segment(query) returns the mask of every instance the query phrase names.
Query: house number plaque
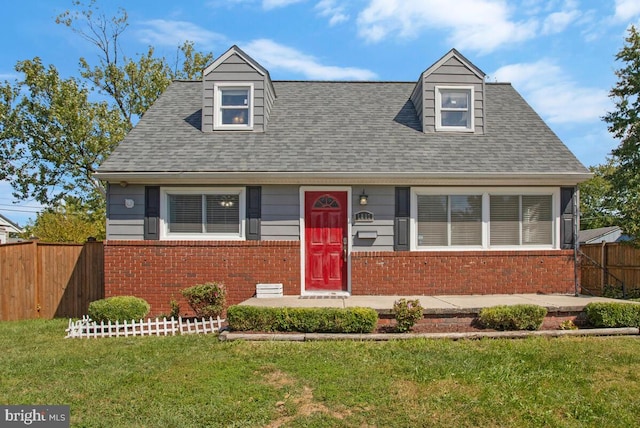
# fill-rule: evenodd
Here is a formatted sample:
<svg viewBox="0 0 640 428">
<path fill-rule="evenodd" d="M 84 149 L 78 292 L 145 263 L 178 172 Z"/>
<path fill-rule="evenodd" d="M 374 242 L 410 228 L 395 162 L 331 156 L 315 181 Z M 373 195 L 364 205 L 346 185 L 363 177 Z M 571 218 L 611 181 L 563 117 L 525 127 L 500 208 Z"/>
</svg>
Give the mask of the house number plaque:
<svg viewBox="0 0 640 428">
<path fill-rule="evenodd" d="M 355 216 L 355 222 L 359 222 L 364 223 L 373 222 L 374 220 L 374 215 L 372 212 L 368 211 L 360 211 L 356 213 L 355 212 L 354 218 Z"/>
</svg>

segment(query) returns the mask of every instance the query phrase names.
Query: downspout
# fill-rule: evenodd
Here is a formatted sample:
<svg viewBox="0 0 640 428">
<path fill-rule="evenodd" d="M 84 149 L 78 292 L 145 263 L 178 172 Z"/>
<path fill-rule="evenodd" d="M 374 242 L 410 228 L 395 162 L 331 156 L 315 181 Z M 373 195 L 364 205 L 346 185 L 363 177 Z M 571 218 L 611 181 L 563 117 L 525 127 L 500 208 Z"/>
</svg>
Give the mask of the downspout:
<svg viewBox="0 0 640 428">
<path fill-rule="evenodd" d="M 578 258 L 579 250 L 578 233 L 579 223 L 578 225 L 579 215 L 579 191 L 577 185 L 574 189 L 573 208 L 573 217 L 572 221 L 573 235 L 574 261 L 574 294 L 576 297 L 579 296 L 579 275 L 578 268 L 579 270 Z"/>
</svg>

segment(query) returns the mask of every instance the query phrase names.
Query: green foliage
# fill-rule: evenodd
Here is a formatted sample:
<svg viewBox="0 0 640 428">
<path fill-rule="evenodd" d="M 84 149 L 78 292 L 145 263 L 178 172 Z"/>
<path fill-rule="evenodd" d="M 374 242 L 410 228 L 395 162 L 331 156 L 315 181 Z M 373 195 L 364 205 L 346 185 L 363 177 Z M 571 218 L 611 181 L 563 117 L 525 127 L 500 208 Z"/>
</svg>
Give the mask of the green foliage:
<svg viewBox="0 0 640 428">
<path fill-rule="evenodd" d="M 410 330 L 416 322 L 423 318 L 423 309 L 418 299 L 410 300 L 403 298 L 394 302 L 393 313 L 396 320 L 396 330 L 399 332 L 406 332 Z"/>
<path fill-rule="evenodd" d="M 526 304 L 518 305 L 502 305 L 482 309 L 479 314 L 479 318 L 480 322 L 484 327 L 499 330 L 535 330 L 539 329 L 547 313 L 547 309 L 538 305 Z"/>
<path fill-rule="evenodd" d="M 63 79 L 53 65 L 45 67 L 38 57 L 31 60 L 19 61 L 15 68 L 24 78 L 12 85 L 6 81 L 0 91 L 4 96 L 0 100 L 3 125 L 0 129 L 0 179 L 9 179 L 14 190 L 14 196 L 23 199 L 32 198 L 44 205 L 57 204 L 68 195 L 97 210 L 104 207 L 104 190 L 102 184 L 92 176 L 100 164 L 124 136 L 127 128 L 120 120 L 118 111 L 111 107 L 105 102 L 93 102 L 89 100 L 89 90 L 83 83 L 74 78 Z"/>
<path fill-rule="evenodd" d="M 97 212 L 90 212 L 87 210 L 70 204 L 68 205 L 61 205 L 54 209 L 48 209 L 38 214 L 35 221 L 31 221 L 24 227 L 24 233 L 20 236 L 25 239 L 32 237 L 37 237 L 40 241 L 47 242 L 84 243 L 89 237 L 93 237 L 99 240 L 104 240 L 106 236 L 104 216 L 104 209 Z"/>
<path fill-rule="evenodd" d="M 594 302 L 586 305 L 584 309 L 589 323 L 595 327 L 604 328 L 633 327 L 640 327 L 640 304 L 617 302 Z"/>
<path fill-rule="evenodd" d="M 170 304 L 171 310 L 169 316 L 171 318 L 177 319 L 180 315 L 180 306 L 177 300 L 173 299 L 171 299 Z"/>
<path fill-rule="evenodd" d="M 187 301 L 198 317 L 216 317 L 222 314 L 225 308 L 226 300 L 226 290 L 223 284 L 219 284 L 214 282 L 210 282 L 202 284 L 196 285 L 185 289 L 181 291 L 182 295 L 187 299 Z"/>
<path fill-rule="evenodd" d="M 602 296 L 605 297 L 617 299 L 624 299 L 622 298 L 631 299 L 635 299 L 640 297 L 640 288 L 627 288 L 625 293 L 621 284 L 617 284 L 613 285 L 609 284 L 604 286 L 602 292 Z"/>
<path fill-rule="evenodd" d="M 615 168 L 607 177 L 611 183 L 611 190 L 610 199 L 614 209 L 619 218 L 619 224 L 625 233 L 635 238 L 636 245 L 640 236 L 640 35 L 635 26 L 631 25 L 628 30 L 628 35 L 625 39 L 625 44 L 615 58 L 624 64 L 615 73 L 618 79 L 615 87 L 611 89 L 610 95 L 615 105 L 615 110 L 606 114 L 604 120 L 608 125 L 608 129 L 620 142 L 618 147 L 612 151 L 612 160 Z"/>
<path fill-rule="evenodd" d="M 561 331 L 562 330 L 577 330 L 578 328 L 572 320 L 566 320 L 562 322 L 561 322 L 559 327 Z"/>
<path fill-rule="evenodd" d="M 14 197 L 24 200 L 33 199 L 46 206 L 57 207 L 63 199 L 75 198 L 87 213 L 99 216 L 104 223 L 105 203 L 105 189 L 94 173 L 130 129 L 175 78 L 198 78 L 201 71 L 214 55 L 196 52 L 193 43 L 188 41 L 178 48 L 175 67 L 171 67 L 166 59 L 156 57 L 153 47 L 149 47 L 146 53 L 135 58 L 126 57 L 120 50 L 120 38 L 128 26 L 128 15 L 121 7 L 113 17 L 104 16 L 95 1 L 91 0 L 88 4 L 72 0 L 73 9 L 64 12 L 55 19 L 57 23 L 68 27 L 83 39 L 94 45 L 98 52 L 98 64 L 92 64 L 84 58 L 80 58 L 80 78 L 62 78 L 54 65 L 45 66 L 38 57 L 18 62 L 14 69 L 23 77 L 12 83 L 0 83 L 0 180 L 7 180 L 12 184 Z"/>
<path fill-rule="evenodd" d="M 370 308 L 281 308 L 259 307 L 240 305 L 228 307 L 227 318 L 230 329 L 238 331 L 295 332 L 354 333 L 371 333 L 377 325 L 378 316 L 376 311 Z"/>
<path fill-rule="evenodd" d="M 612 185 L 609 177 L 615 170 L 610 158 L 606 164 L 590 167 L 589 169 L 594 175 L 591 179 L 579 184 L 580 198 L 580 227 L 584 230 L 618 225 L 618 219 L 615 208 L 611 199 Z"/>
<path fill-rule="evenodd" d="M 150 308 L 149 304 L 143 299 L 133 296 L 117 296 L 94 301 L 89 304 L 88 315 L 93 321 L 100 322 L 102 321 L 107 322 L 139 320 L 144 318 L 149 312 Z"/>
</svg>

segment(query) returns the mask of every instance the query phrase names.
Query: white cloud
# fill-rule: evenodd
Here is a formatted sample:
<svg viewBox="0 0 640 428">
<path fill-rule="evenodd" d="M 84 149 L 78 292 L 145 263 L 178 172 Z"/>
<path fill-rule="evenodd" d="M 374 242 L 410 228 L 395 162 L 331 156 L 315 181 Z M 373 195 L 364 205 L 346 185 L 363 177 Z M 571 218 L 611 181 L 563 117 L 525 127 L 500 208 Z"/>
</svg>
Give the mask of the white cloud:
<svg viewBox="0 0 640 428">
<path fill-rule="evenodd" d="M 567 77 L 567 72 L 548 60 L 544 59 L 533 63 L 521 63 L 504 66 L 494 72 L 491 76 L 499 81 L 511 82 L 516 89 L 523 93 L 527 100 L 541 116 L 551 123 L 579 123 L 595 121 L 599 121 L 610 107 L 608 91 L 602 89 L 589 87 L 581 87 L 574 81 Z"/>
<path fill-rule="evenodd" d="M 242 48 L 262 65 L 271 71 L 279 69 L 304 75 L 307 79 L 328 80 L 371 80 L 376 78 L 376 74 L 369 70 L 351 67 L 343 67 L 323 65 L 315 57 L 305 54 L 287 46 L 279 44 L 269 39 L 258 39 L 250 42 Z"/>
<path fill-rule="evenodd" d="M 615 18 L 620 21 L 628 21 L 640 16 L 640 1 L 636 0 L 615 0 Z"/>
<path fill-rule="evenodd" d="M 18 74 L 12 73 L 0 73 L 0 81 L 6 81 L 4 80 L 11 81 L 19 78 Z"/>
<path fill-rule="evenodd" d="M 216 41 L 226 39 L 221 35 L 210 31 L 190 22 L 184 21 L 177 21 L 158 19 L 140 22 L 140 25 L 147 28 L 141 28 L 136 32 L 141 41 L 156 46 L 168 46 L 177 47 L 187 40 L 206 46 L 210 46 Z"/>
<path fill-rule="evenodd" d="M 335 0 L 322 0 L 316 4 L 315 9 L 318 10 L 319 15 L 325 17 L 329 17 L 329 25 L 331 26 L 335 25 L 339 23 L 345 22 L 349 19 L 349 15 L 345 13 L 345 9 L 344 5 L 337 5 Z"/>
<path fill-rule="evenodd" d="M 263 9 L 268 10 L 287 6 L 293 4 L 301 2 L 306 0 L 263 0 L 262 5 Z"/>
<path fill-rule="evenodd" d="M 358 15 L 358 31 L 360 36 L 370 42 L 378 42 L 392 33 L 404 38 L 416 37 L 420 32 L 429 28 L 448 31 L 449 35 L 447 42 L 460 49 L 468 49 L 484 53 L 490 52 L 505 44 L 531 39 L 536 35 L 539 25 L 538 21 L 534 19 L 518 22 L 510 21 L 510 11 L 506 2 L 498 0 L 457 0 L 454 8 L 449 0 L 370 0 L 369 5 Z"/>
<path fill-rule="evenodd" d="M 573 22 L 581 15 L 579 11 L 574 9 L 575 10 L 564 11 L 551 13 L 544 21 L 542 25 L 542 34 L 554 34 L 559 33 L 563 31 Z"/>
</svg>

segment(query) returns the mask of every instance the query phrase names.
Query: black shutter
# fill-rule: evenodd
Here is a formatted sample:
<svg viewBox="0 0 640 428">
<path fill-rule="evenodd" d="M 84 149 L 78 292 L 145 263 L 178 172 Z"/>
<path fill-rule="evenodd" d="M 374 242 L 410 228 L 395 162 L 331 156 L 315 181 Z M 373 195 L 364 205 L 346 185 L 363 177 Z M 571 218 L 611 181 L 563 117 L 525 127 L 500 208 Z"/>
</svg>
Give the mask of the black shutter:
<svg viewBox="0 0 640 428">
<path fill-rule="evenodd" d="M 574 208 L 575 188 L 569 187 L 561 187 L 561 206 L 560 211 L 561 219 L 560 232 L 561 240 L 560 244 L 562 249 L 571 249 L 574 245 L 574 225 L 575 217 Z"/>
<path fill-rule="evenodd" d="M 160 205 L 160 186 L 145 186 L 145 206 L 144 229 L 144 240 L 159 240 L 159 227 Z"/>
<path fill-rule="evenodd" d="M 261 186 L 250 186 L 246 188 L 247 193 L 246 198 L 246 211 L 247 223 L 246 240 L 260 240 L 261 236 Z"/>
<path fill-rule="evenodd" d="M 410 234 L 409 230 L 410 214 L 410 187 L 395 187 L 395 210 L 394 233 L 394 251 L 408 251 L 410 248 L 409 240 Z"/>
</svg>

